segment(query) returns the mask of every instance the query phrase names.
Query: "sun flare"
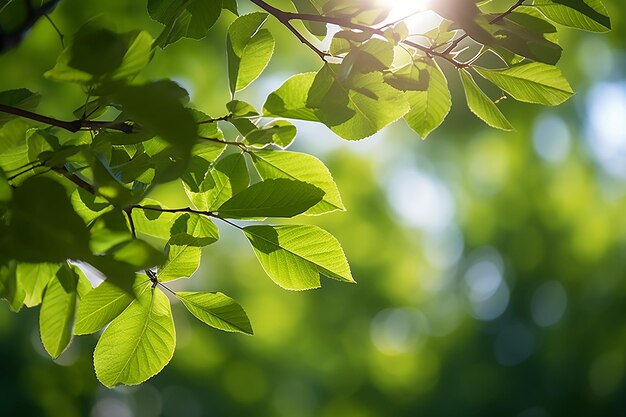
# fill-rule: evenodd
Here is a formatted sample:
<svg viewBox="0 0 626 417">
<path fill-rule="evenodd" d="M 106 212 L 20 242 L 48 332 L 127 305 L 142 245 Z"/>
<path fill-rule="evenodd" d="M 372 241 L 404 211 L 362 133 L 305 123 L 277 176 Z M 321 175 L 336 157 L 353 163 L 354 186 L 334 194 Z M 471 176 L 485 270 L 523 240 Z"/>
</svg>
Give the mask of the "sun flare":
<svg viewBox="0 0 626 417">
<path fill-rule="evenodd" d="M 441 19 L 438 15 L 429 9 L 432 0 L 378 0 L 380 5 L 386 7 L 390 10 L 389 16 L 387 22 L 393 22 L 404 19 L 412 33 L 423 33 L 435 27 L 440 23 Z"/>
</svg>

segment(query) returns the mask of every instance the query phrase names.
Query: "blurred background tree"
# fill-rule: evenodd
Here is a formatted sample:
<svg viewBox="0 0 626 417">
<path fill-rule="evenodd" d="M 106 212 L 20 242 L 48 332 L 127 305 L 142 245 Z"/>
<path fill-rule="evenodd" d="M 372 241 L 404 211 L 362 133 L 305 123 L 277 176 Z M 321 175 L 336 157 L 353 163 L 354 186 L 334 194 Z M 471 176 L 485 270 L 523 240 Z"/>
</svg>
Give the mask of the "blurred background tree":
<svg viewBox="0 0 626 417">
<path fill-rule="evenodd" d="M 564 55 L 559 66 L 578 94 L 557 109 L 504 102 L 517 132 L 504 133 L 486 128 L 465 109 L 459 85 L 451 85 L 456 102 L 444 126 L 423 142 L 401 122 L 363 142 L 345 143 L 323 126 L 301 123 L 295 148 L 317 155 L 328 164 L 340 188 L 348 211 L 313 220 L 341 240 L 359 285 L 350 288 L 331 281 L 315 292 L 286 293 L 265 277 L 243 237 L 228 229 L 221 230 L 224 242 L 204 254 L 202 267 L 184 288 L 225 290 L 241 302 L 255 322 L 255 337 L 224 334 L 198 324 L 174 306 L 179 344 L 171 366 L 142 386 L 106 390 L 97 382 L 90 360 L 96 337 L 79 337 L 57 361 L 51 362 L 38 339 L 36 311 L 24 310 L 16 316 L 0 308 L 0 387 L 3 415 L 72 416 L 283 416 L 287 417 L 470 416 L 554 417 L 559 416 L 620 416 L 626 409 L 626 326 L 622 317 L 626 300 L 626 85 L 623 12 L 620 1 L 605 1 L 615 27 L 605 36 L 572 31 L 561 32 Z M 233 16 L 224 15 L 203 41 L 182 40 L 157 55 L 140 79 L 172 77 L 191 92 L 193 103 L 213 114 L 222 114 L 229 95 L 225 65 L 214 56 L 225 56 L 224 33 Z M 53 66 L 61 46 L 52 28 L 42 20 L 19 47 L 0 57 L 0 91 L 20 85 L 42 93 L 41 113 L 56 113 L 82 105 L 81 89 L 45 81 L 39 75 Z M 63 0 L 52 17 L 61 31 L 71 34 L 79 23 L 99 14 L 123 31 L 142 26 L 156 35 L 161 27 L 149 19 L 143 1 Z M 265 76 L 242 97 L 260 106 L 264 97 L 293 73 L 314 70 L 320 65 L 317 56 L 300 45 L 284 28 L 272 21 L 279 48 Z M 163 186 L 156 193 L 175 202 L 185 198 L 181 188 Z"/>
</svg>

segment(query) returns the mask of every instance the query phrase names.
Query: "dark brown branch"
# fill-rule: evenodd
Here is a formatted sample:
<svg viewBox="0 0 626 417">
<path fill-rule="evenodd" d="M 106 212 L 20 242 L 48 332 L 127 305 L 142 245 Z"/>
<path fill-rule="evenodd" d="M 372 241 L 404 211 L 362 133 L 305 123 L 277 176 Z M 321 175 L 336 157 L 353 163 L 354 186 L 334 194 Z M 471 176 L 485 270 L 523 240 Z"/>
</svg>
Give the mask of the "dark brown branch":
<svg viewBox="0 0 626 417">
<path fill-rule="evenodd" d="M 64 121 L 42 115 L 18 108 L 2 104 L 0 104 L 0 112 L 11 114 L 49 125 L 61 128 L 71 132 L 77 132 L 81 130 L 98 130 L 105 129 L 116 130 L 128 134 L 133 133 L 134 127 L 126 122 L 120 121 L 94 121 L 79 119 L 72 121 Z"/>
<path fill-rule="evenodd" d="M 54 171 L 62 175 L 69 180 L 78 186 L 91 194 L 96 195 L 96 191 L 93 186 L 76 175 L 71 173 L 64 167 L 53 168 Z"/>
<path fill-rule="evenodd" d="M 291 20 L 307 20 L 295 16 L 306 16 L 308 15 L 286 12 L 276 8 L 261 0 L 251 0 L 251 2 L 255 4 L 272 15 L 296 36 L 301 42 L 312 50 L 324 61 L 329 54 L 322 51 L 314 45 L 291 24 Z M 317 16 L 316 14 L 311 16 Z"/>
<path fill-rule="evenodd" d="M 278 9 L 261 0 L 249 0 L 253 3 L 275 17 L 275 18 L 288 27 L 289 21 L 294 20 L 317 22 L 331 24 L 351 29 L 358 30 L 383 37 L 385 35 L 383 30 L 365 25 L 353 22 L 348 19 L 337 17 L 319 15 L 288 12 Z M 435 51 L 431 48 L 409 40 L 405 40 L 401 42 L 406 45 L 422 51 L 431 56 L 437 56 L 447 60 L 458 68 L 465 68 L 465 64 L 457 61 L 447 53 Z M 326 56 L 329 54 L 321 52 Z"/>
<path fill-rule="evenodd" d="M 26 19 L 18 28 L 13 31 L 5 33 L 0 32 L 0 54 L 16 47 L 20 44 L 24 37 L 37 22 L 41 18 L 52 12 L 61 0 L 51 0 L 43 4 L 37 9 L 32 8 L 29 0 L 26 0 L 26 6 L 28 10 L 28 14 Z"/>
</svg>

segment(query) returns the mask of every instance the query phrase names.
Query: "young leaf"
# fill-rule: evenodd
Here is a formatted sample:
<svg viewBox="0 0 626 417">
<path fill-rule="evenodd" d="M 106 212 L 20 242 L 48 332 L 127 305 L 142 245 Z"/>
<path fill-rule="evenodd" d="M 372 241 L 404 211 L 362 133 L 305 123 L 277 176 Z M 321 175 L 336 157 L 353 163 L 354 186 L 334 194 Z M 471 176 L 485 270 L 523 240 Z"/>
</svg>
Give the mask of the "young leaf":
<svg viewBox="0 0 626 417">
<path fill-rule="evenodd" d="M 202 247 L 207 246 L 215 242 L 219 239 L 219 232 L 217 226 L 208 217 L 193 213 L 183 213 L 178 216 L 174 222 L 170 231 L 171 237 L 169 241 L 170 245 L 182 245 Z"/>
<path fill-rule="evenodd" d="M 254 164 L 262 179 L 269 179 L 284 178 L 301 181 L 311 184 L 325 192 L 323 199 L 318 203 L 307 210 L 304 214 L 315 215 L 331 212 L 337 210 L 345 210 L 339 192 L 330 172 L 322 162 L 316 158 L 310 155 L 301 153 L 282 151 L 261 151 L 261 150 L 250 153 Z"/>
<path fill-rule="evenodd" d="M 234 218 L 292 217 L 304 212 L 321 201 L 324 195 L 324 191 L 308 183 L 282 178 L 269 179 L 252 185 L 234 196 L 219 207 L 218 212 L 221 217 Z"/>
<path fill-rule="evenodd" d="M 96 346 L 94 353 L 94 364 L 96 375 L 102 384 L 110 388 L 120 384 L 133 385 L 141 383 L 160 372 L 171 359 L 173 355 L 176 341 L 174 325 L 169 300 L 158 288 L 150 288 L 145 291 L 125 310 L 105 329 Z"/>
<path fill-rule="evenodd" d="M 409 102 L 411 109 L 404 117 L 408 125 L 424 139 L 435 129 L 441 125 L 451 108 L 451 96 L 445 76 L 437 64 L 433 59 L 426 63 L 415 62 L 415 64 L 418 68 L 427 70 L 429 75 L 428 88 L 424 91 L 412 91 L 407 93 L 407 98 Z"/>
<path fill-rule="evenodd" d="M 67 259 L 83 259 L 89 256 L 89 232 L 82 220 L 73 209 L 62 185 L 55 181 L 44 177 L 34 177 L 29 179 L 14 191 L 14 197 L 10 204 L 13 213 L 8 231 L 16 259 L 26 262 L 61 262 Z"/>
<path fill-rule="evenodd" d="M 2 104 L 30 111 L 35 110 L 39 103 L 41 98 L 39 94 L 34 93 L 24 88 L 9 90 L 0 92 L 0 104 Z M 11 119 L 18 116 L 6 113 L 0 113 L 0 127 Z"/>
<path fill-rule="evenodd" d="M 212 0 L 208 1 L 204 0 L 148 0 L 148 11 L 151 17 L 166 26 L 157 40 L 157 44 L 162 48 L 184 37 L 196 39 L 201 39 L 205 37 L 210 29 L 218 19 L 221 13 L 222 7 L 222 0 Z"/>
<path fill-rule="evenodd" d="M 187 92 L 175 83 L 171 81 L 158 81 L 142 85 L 134 86 L 126 86 L 115 93 L 115 98 L 123 107 L 124 112 L 138 122 L 146 129 L 148 129 L 165 140 L 178 150 L 182 151 L 182 157 L 188 158 L 197 136 L 197 125 L 193 115 L 190 110 L 184 107 L 181 101 L 187 99 Z"/>
<path fill-rule="evenodd" d="M 231 93 L 236 92 L 245 88 L 258 77 L 268 64 L 274 51 L 274 38 L 267 29 L 261 29 L 268 16 L 264 13 L 256 12 L 237 18 L 228 29 L 227 47 L 228 55 L 228 68 Z"/>
<path fill-rule="evenodd" d="M 275 116 L 310 121 L 319 121 L 313 109 L 307 107 L 307 98 L 312 85 L 316 77 L 316 73 L 310 72 L 295 75 L 288 79 L 280 88 L 269 95 L 264 105 L 263 111 L 265 116 Z"/>
<path fill-rule="evenodd" d="M 74 328 L 74 335 L 81 335 L 95 333 L 122 313 L 134 300 L 134 296 L 109 280 L 105 280 L 97 287 L 87 293 L 81 300 L 78 306 Z M 142 292 L 150 288 L 147 284 L 149 280 L 145 275 L 141 275 L 136 279 L 134 287 L 137 297 Z"/>
<path fill-rule="evenodd" d="M 533 7 L 541 11 L 546 17 L 555 22 L 563 25 L 594 32 L 605 32 L 611 30 L 611 24 L 607 10 L 600 0 L 534 0 Z"/>
<path fill-rule="evenodd" d="M 17 280 L 25 293 L 24 304 L 28 307 L 32 307 L 38 305 L 42 302 L 42 298 L 44 291 L 50 280 L 54 278 L 60 266 L 59 264 L 47 263 L 20 263 L 17 264 L 16 271 Z"/>
<path fill-rule="evenodd" d="M 79 29 L 70 45 L 59 55 L 55 67 L 43 74 L 49 80 L 60 82 L 73 82 L 94 87 L 121 82 L 126 82 L 134 78 L 152 59 L 152 38 L 146 31 L 135 31 L 122 34 L 115 33 L 90 22 Z"/>
<path fill-rule="evenodd" d="M 73 207 L 76 212 L 83 220 L 87 224 L 105 213 L 114 209 L 114 208 L 106 199 L 94 195 L 81 188 L 77 188 L 71 195 L 70 200 Z"/>
<path fill-rule="evenodd" d="M 156 270 L 159 282 L 166 282 L 185 277 L 190 277 L 197 269 L 200 263 L 201 253 L 201 248 L 197 246 L 170 244 L 166 245 L 167 258 L 164 264 Z"/>
<path fill-rule="evenodd" d="M 131 213 L 136 230 L 141 233 L 167 240 L 170 238 L 170 231 L 177 214 L 175 213 L 165 212 L 161 211 L 162 205 L 155 200 L 149 199 L 144 199 L 140 204 L 143 209 L 133 209 Z M 156 210 L 150 210 L 151 207 Z"/>
<path fill-rule="evenodd" d="M 474 67 L 479 74 L 505 91 L 518 101 L 548 105 L 559 105 L 565 101 L 574 94 L 573 90 L 558 68 L 553 66 L 536 62 L 516 66 L 502 70 L 490 70 L 478 67 Z"/>
<path fill-rule="evenodd" d="M 342 282 L 354 282 L 345 255 L 338 241 L 327 232 L 315 226 L 307 225 L 296 225 L 264 226 L 251 226 L 244 228 L 244 232 L 251 244 L 263 268 L 273 281 L 283 288 L 293 290 L 302 290 L 320 287 L 319 273 Z"/>
<path fill-rule="evenodd" d="M 107 212 L 96 218 L 89 226 L 91 236 L 90 245 L 91 250 L 95 253 L 103 253 L 108 251 L 117 245 L 127 241 L 132 238 L 131 232 L 128 226 L 127 219 L 123 211 L 118 209 Z"/>
<path fill-rule="evenodd" d="M 492 127 L 504 130 L 512 130 L 513 127 L 497 107 L 495 103 L 479 88 L 467 70 L 461 69 L 460 74 L 468 105 L 471 111 L 488 125 Z"/>
<path fill-rule="evenodd" d="M 17 313 L 21 308 L 23 304 L 25 296 L 25 292 L 21 287 L 21 283 L 17 280 L 15 263 L 6 264 L 0 265 L 0 299 L 4 299 L 8 302 L 10 310 Z"/>
<path fill-rule="evenodd" d="M 344 79 L 341 73 L 342 67 L 337 64 L 326 64 L 318 73 L 311 87 L 307 100 L 307 106 L 314 109 L 317 118 L 339 136 L 349 140 L 358 140 L 371 136 L 389 124 L 404 116 L 410 109 L 409 104 L 404 95 L 386 83 L 381 72 L 355 73 Z"/>
<path fill-rule="evenodd" d="M 137 270 L 147 269 L 162 263 L 165 260 L 162 252 L 154 248 L 145 241 L 138 239 L 132 239 L 119 245 L 109 252 L 114 260 L 131 266 Z"/>
<path fill-rule="evenodd" d="M 177 292 L 176 295 L 190 312 L 201 321 L 214 328 L 229 332 L 240 332 L 248 334 L 254 334 L 249 319 L 242 307 L 231 298 L 221 293 L 181 292 Z"/>
<path fill-rule="evenodd" d="M 290 122 L 283 120 L 276 120 L 271 122 L 259 129 L 255 129 L 245 135 L 245 142 L 251 145 L 264 145 L 272 143 L 277 145 L 284 149 L 288 147 L 294 140 L 297 132 L 296 127 Z"/>
<path fill-rule="evenodd" d="M 248 186 L 250 181 L 247 166 L 244 156 L 239 153 L 235 153 L 224 157 L 219 160 L 210 171 L 207 164 L 204 172 L 204 176 L 199 183 L 198 181 L 201 177 L 200 171 L 191 178 L 188 174 L 183 177 L 183 183 L 187 194 L 198 210 L 205 211 L 212 211 L 216 209 L 235 194 L 243 190 Z M 194 169 L 194 165 L 189 169 Z"/>
<path fill-rule="evenodd" d="M 58 271 L 55 278 L 49 281 L 44 294 L 39 318 L 40 332 L 42 342 L 45 349 L 52 358 L 58 358 L 68 345 L 71 339 L 72 331 L 72 324 L 74 316 L 77 298 L 76 287 L 77 289 L 78 276 L 68 264 L 64 264 Z"/>
<path fill-rule="evenodd" d="M 226 104 L 226 107 L 232 116 L 237 117 L 255 117 L 259 116 L 258 111 L 250 104 L 246 102 L 239 100 L 232 100 Z"/>
</svg>

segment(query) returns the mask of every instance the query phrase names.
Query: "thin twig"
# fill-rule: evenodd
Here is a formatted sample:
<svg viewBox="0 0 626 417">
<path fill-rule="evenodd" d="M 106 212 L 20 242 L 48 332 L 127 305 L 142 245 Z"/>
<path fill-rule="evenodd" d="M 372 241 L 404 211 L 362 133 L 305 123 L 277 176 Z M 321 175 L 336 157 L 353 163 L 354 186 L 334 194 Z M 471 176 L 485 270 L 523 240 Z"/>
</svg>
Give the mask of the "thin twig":
<svg viewBox="0 0 626 417">
<path fill-rule="evenodd" d="M 43 15 L 48 21 L 56 32 L 58 34 L 62 48 L 63 49 L 65 49 L 64 36 L 64 35 L 60 30 L 53 20 L 52 20 L 48 14 Z"/>
<path fill-rule="evenodd" d="M 11 114 L 49 125 L 58 127 L 71 132 L 77 132 L 81 130 L 96 130 L 107 129 L 114 130 L 129 134 L 134 132 L 134 126 L 122 121 L 95 121 L 78 119 L 71 121 L 64 121 L 42 115 L 18 108 L 2 104 L 0 104 L 0 112 Z"/>
<path fill-rule="evenodd" d="M 248 152 L 248 148 L 244 143 L 235 141 L 227 141 L 212 137 L 198 136 L 198 139 L 205 141 L 227 145 L 236 146 L 240 148 L 243 152 Z"/>
<path fill-rule="evenodd" d="M 287 26 L 291 20 L 296 20 L 325 23 L 362 31 L 367 33 L 384 37 L 384 31 L 380 29 L 357 23 L 351 21 L 343 18 L 311 14 L 287 12 L 276 8 L 261 0 L 249 0 L 266 11 L 286 26 Z M 438 52 L 428 47 L 409 40 L 403 40 L 402 43 L 424 52 L 429 56 L 437 56 L 445 59 L 458 68 L 463 68 L 468 65 L 457 61 L 447 53 Z M 324 61 L 327 54 L 322 52 Z"/>
<path fill-rule="evenodd" d="M 37 163 L 7 178 L 5 179 L 8 181 L 14 180 L 16 178 L 30 171 L 40 167 L 44 166 L 41 162 L 37 162 Z"/>
<path fill-rule="evenodd" d="M 521 6 L 522 6 L 525 0 L 519 0 L 515 3 L 511 7 L 501 14 L 492 19 L 489 23 L 494 24 L 499 22 L 504 19 L 509 15 L 516 9 Z M 469 37 L 468 33 L 464 33 L 463 35 L 451 42 L 449 46 L 443 51 L 444 54 L 448 54 L 458 46 L 460 42 Z"/>
<path fill-rule="evenodd" d="M 94 186 L 85 181 L 79 177 L 71 173 L 64 167 L 59 167 L 51 169 L 62 175 L 69 180 L 78 186 L 91 194 L 96 195 L 96 192 Z"/>
<path fill-rule="evenodd" d="M 203 121 L 197 122 L 198 125 L 215 123 L 216 122 L 222 121 L 226 121 L 230 119 L 234 116 L 232 113 L 230 113 L 226 115 L 221 117 L 208 119 Z"/>
</svg>

